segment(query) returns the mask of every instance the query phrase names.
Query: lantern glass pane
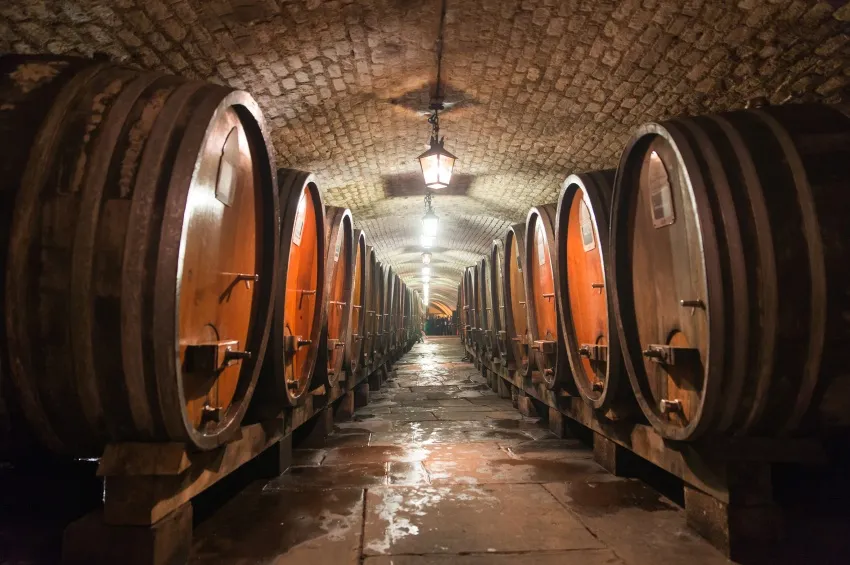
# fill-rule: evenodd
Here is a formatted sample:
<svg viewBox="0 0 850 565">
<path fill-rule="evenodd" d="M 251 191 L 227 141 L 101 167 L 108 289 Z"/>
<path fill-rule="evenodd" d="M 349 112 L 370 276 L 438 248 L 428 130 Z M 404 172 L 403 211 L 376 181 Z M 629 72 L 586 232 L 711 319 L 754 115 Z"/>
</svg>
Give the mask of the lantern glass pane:
<svg viewBox="0 0 850 565">
<path fill-rule="evenodd" d="M 447 187 L 450 184 L 455 158 L 445 154 L 441 154 L 439 160 L 438 172 L 439 174 L 438 181 L 443 187 Z"/>
<path fill-rule="evenodd" d="M 435 152 L 429 152 L 419 158 L 425 183 L 429 187 L 439 183 L 439 177 L 440 155 Z"/>
<path fill-rule="evenodd" d="M 427 236 L 423 235 L 421 238 L 421 246 L 426 249 L 431 248 L 433 245 L 435 237 Z"/>
</svg>

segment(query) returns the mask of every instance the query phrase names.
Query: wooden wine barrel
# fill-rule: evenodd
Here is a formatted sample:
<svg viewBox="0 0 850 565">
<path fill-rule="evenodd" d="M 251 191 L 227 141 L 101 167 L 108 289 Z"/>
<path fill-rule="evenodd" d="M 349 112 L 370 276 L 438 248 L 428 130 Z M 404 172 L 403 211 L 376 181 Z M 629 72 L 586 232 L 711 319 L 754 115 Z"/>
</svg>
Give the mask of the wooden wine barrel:
<svg viewBox="0 0 850 565">
<path fill-rule="evenodd" d="M 401 302 L 403 294 L 404 285 L 397 273 L 394 273 L 393 298 L 391 313 L 390 346 L 390 352 L 396 355 L 400 347 L 399 335 L 401 328 L 400 324 L 401 320 Z"/>
<path fill-rule="evenodd" d="M 312 174 L 290 169 L 279 169 L 278 184 L 281 207 L 280 275 L 276 292 L 274 320 L 270 342 L 271 362 L 267 363 L 258 385 L 257 393 L 268 406 L 266 415 L 278 413 L 283 407 L 298 405 L 309 388 L 316 364 L 326 313 L 325 303 L 326 283 L 326 236 L 325 209 L 320 191 Z"/>
<path fill-rule="evenodd" d="M 621 159 L 613 197 L 611 260 L 615 314 L 629 377 L 642 410 L 663 437 L 690 441 L 708 433 L 771 436 L 803 431 L 812 426 L 846 425 L 850 414 L 847 386 L 850 369 L 846 312 L 850 311 L 850 221 L 850 196 L 847 191 L 850 156 L 850 118 L 833 108 L 814 105 L 790 105 L 668 121 L 639 128 L 628 144 Z"/>
<path fill-rule="evenodd" d="M 353 374 L 358 373 L 364 364 L 364 360 L 368 355 L 366 348 L 367 344 L 366 336 L 367 332 L 367 313 L 370 279 L 369 275 L 367 247 L 365 241 L 365 232 L 356 228 L 353 233 L 354 249 L 354 268 L 352 282 L 352 288 L 351 333 L 346 345 L 347 362 L 349 371 Z"/>
<path fill-rule="evenodd" d="M 475 286 L 476 288 L 476 275 L 475 270 L 471 267 L 467 267 L 465 272 L 464 285 L 465 295 L 464 297 L 467 316 L 467 344 L 472 350 L 476 349 L 477 339 L 477 328 L 478 324 L 477 320 Z"/>
<path fill-rule="evenodd" d="M 4 137 L 2 189 L 5 267 L 5 316 L 11 372 L 19 404 L 35 434 L 51 451 L 78 456 L 97 456 L 110 441 L 175 441 L 206 450 L 220 445 L 237 429 L 253 392 L 269 336 L 279 240 L 279 209 L 272 163 L 260 109 L 248 94 L 223 87 L 98 62 L 46 57 L 10 56 L 2 58 L 2 131 L 22 126 L 15 136 Z M 10 218 L 11 193 L 16 192 Z"/>
<path fill-rule="evenodd" d="M 494 312 L 492 298 L 492 276 L 490 258 L 485 256 L 478 264 L 479 278 L 479 308 L 480 314 L 482 352 L 486 358 L 491 359 L 494 357 L 494 350 L 497 350 L 495 343 L 495 333 L 493 323 Z"/>
<path fill-rule="evenodd" d="M 343 376 L 342 371 L 345 358 L 345 347 L 349 340 L 351 323 L 354 266 L 353 224 L 350 209 L 335 207 L 327 207 L 325 211 L 327 236 L 326 280 L 327 313 L 326 317 L 327 339 L 327 384 L 333 386 Z"/>
<path fill-rule="evenodd" d="M 504 283 L 503 279 L 505 266 L 504 244 L 502 240 L 498 239 L 493 241 L 490 252 L 490 271 L 491 281 L 490 286 L 492 309 L 492 320 L 491 325 L 493 333 L 493 358 L 496 363 L 503 364 L 507 361 L 508 350 L 505 314 L 506 308 L 505 304 Z"/>
<path fill-rule="evenodd" d="M 377 278 L 380 282 L 378 286 L 379 292 L 377 296 L 378 302 L 376 309 L 376 340 L 375 345 L 376 361 L 380 361 L 384 358 L 386 351 L 386 334 L 387 322 L 386 315 L 388 286 L 387 269 L 379 260 L 377 263 Z"/>
<path fill-rule="evenodd" d="M 508 228 L 504 242 L 505 258 L 503 280 L 503 291 L 505 298 L 505 305 L 506 341 L 508 345 L 507 366 L 524 378 L 531 377 L 532 362 L 529 349 L 529 335 L 528 318 L 526 298 L 527 294 L 525 228 L 525 224 L 516 224 Z"/>
<path fill-rule="evenodd" d="M 527 291 L 530 347 L 534 362 L 548 388 L 576 392 L 568 362 L 557 303 L 558 289 L 555 282 L 560 276 L 558 263 L 552 260 L 557 256 L 555 231 L 554 233 L 557 204 L 549 204 L 530 208 L 526 223 Z"/>
<path fill-rule="evenodd" d="M 381 310 L 381 346 L 380 350 L 382 358 L 390 354 L 390 337 L 392 334 L 392 320 L 393 298 L 395 295 L 395 279 L 393 269 L 388 265 L 384 265 L 383 271 L 384 287 L 384 291 L 383 296 L 384 304 Z"/>
<path fill-rule="evenodd" d="M 0 160 L 0 460 L 13 460 L 40 445 L 26 423 L 12 380 L 7 348 L 5 302 L 5 276 L 12 219 L 16 198 L 29 154 L 46 112 L 64 85 L 82 69 L 91 65 L 89 60 L 48 56 L 23 58 L 9 56 L 0 58 L 0 90 L 5 105 L 11 110 L 0 113 L 0 138 L 4 155 Z M 17 71 L 21 64 L 25 65 L 23 73 Z"/>
<path fill-rule="evenodd" d="M 395 348 L 396 352 L 400 352 L 403 346 L 404 320 L 404 304 L 406 293 L 406 285 L 397 274 L 397 280 L 398 286 L 396 312 Z"/>
<path fill-rule="evenodd" d="M 381 291 L 383 283 L 380 274 L 380 264 L 377 259 L 377 255 L 372 247 L 367 245 L 366 249 L 367 257 L 367 268 L 369 281 L 366 308 L 366 333 L 364 366 L 369 368 L 377 358 L 378 352 L 378 342 L 380 323 Z"/>
<path fill-rule="evenodd" d="M 406 350 L 408 345 L 411 333 L 411 297 L 410 289 L 405 285 L 404 287 L 402 305 L 402 321 L 400 333 L 400 339 L 401 347 Z"/>
<path fill-rule="evenodd" d="M 470 331 L 472 339 L 472 347 L 475 351 L 476 355 L 480 355 L 482 347 L 481 328 L 481 289 L 478 281 L 480 276 L 478 265 L 471 265 L 469 268 L 469 290 L 467 291 L 469 296 L 469 304 L 470 320 L 472 327 Z"/>
<path fill-rule="evenodd" d="M 618 404 L 623 405 L 623 396 L 631 395 L 630 387 L 623 369 L 619 341 L 614 324 L 609 324 L 610 295 L 607 291 L 606 265 L 609 251 L 609 234 L 608 221 L 615 170 L 607 170 L 568 176 L 562 186 L 556 216 L 557 263 L 560 267 L 558 280 L 558 306 L 568 360 L 578 393 L 595 409 L 606 411 Z"/>
<path fill-rule="evenodd" d="M 461 281 L 458 287 L 457 306 L 458 318 L 459 322 L 458 333 L 461 339 L 461 343 L 465 345 L 467 342 L 467 328 L 466 330 L 467 309 L 464 297 L 465 289 L 465 271 L 461 278 Z"/>
</svg>

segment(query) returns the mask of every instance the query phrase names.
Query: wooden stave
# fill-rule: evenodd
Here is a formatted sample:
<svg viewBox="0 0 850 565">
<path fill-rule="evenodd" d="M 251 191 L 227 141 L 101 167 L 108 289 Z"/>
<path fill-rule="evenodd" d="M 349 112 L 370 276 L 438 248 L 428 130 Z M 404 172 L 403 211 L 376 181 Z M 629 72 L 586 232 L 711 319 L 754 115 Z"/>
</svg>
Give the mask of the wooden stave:
<svg viewBox="0 0 850 565">
<path fill-rule="evenodd" d="M 112 297 L 116 314 L 109 320 L 112 330 L 91 322 L 91 310 L 100 290 L 92 289 L 93 267 L 101 259 L 96 237 L 105 227 L 99 213 L 79 214 L 91 222 L 82 224 L 67 259 L 73 266 L 68 282 L 75 323 L 83 326 L 73 333 L 78 359 L 94 349 L 83 342 L 96 331 L 123 343 L 117 350 L 141 347 L 141 340 L 128 339 L 130 326 L 152 322 L 154 339 L 152 345 L 153 373 L 131 374 L 136 365 L 127 361 L 126 352 L 112 361 L 113 372 L 106 378 L 91 361 L 71 366 L 77 373 L 58 373 L 87 383 L 88 404 L 75 406 L 71 427 L 62 430 L 76 439 L 49 445 L 54 451 L 82 455 L 97 455 L 107 441 L 183 441 L 199 449 L 211 449 L 223 442 L 237 429 L 252 394 L 267 339 L 268 325 L 262 327 L 258 338 L 255 327 L 248 333 L 254 358 L 242 366 L 250 366 L 250 378 L 240 377 L 235 398 L 236 408 L 227 410 L 224 424 L 207 434 L 193 428 L 186 415 L 182 378 L 172 353 L 176 350 L 177 291 L 174 285 L 178 262 L 175 250 L 169 257 L 162 247 L 177 247 L 166 237 L 158 244 L 145 242 L 142 249 L 150 249 L 147 259 L 158 278 L 139 283 L 140 276 L 130 282 L 125 266 L 119 270 L 115 265 L 107 272 L 120 277 L 118 297 Z M 129 153 L 121 153 L 129 118 L 150 103 L 157 88 L 166 91 L 165 100 L 146 135 L 144 149 L 131 157 L 144 164 L 159 131 L 170 144 L 179 143 L 183 155 L 199 155 L 217 111 L 241 104 L 243 116 L 257 121 L 252 125 L 243 123 L 253 142 L 251 154 L 264 153 L 266 158 L 255 159 L 257 168 L 266 168 L 262 185 L 267 188 L 263 203 L 268 209 L 264 267 L 273 274 L 276 251 L 276 204 L 266 136 L 258 106 L 246 94 L 171 77 L 104 65 L 91 65 L 76 94 L 84 104 L 86 88 L 95 93 L 98 83 L 109 84 L 115 96 L 111 103 L 103 98 L 107 119 L 101 121 L 102 128 L 88 131 L 92 145 L 102 149 L 85 162 L 86 176 L 78 199 L 95 212 L 107 196 L 101 190 L 107 174 L 114 174 L 113 162 L 120 157 L 128 158 Z M 163 218 L 151 233 L 182 234 L 183 211 L 195 164 L 177 160 L 167 179 L 156 181 L 171 186 L 159 203 Z M 17 241 L 29 242 L 26 226 L 40 201 L 43 190 L 36 187 L 19 208 Z M 127 314 L 127 297 L 153 296 L 154 321 L 142 320 Z M 138 175 L 130 178 L 132 214 L 137 216 L 145 184 L 140 170 Z M 99 410 L 99 419 L 87 431 L 75 427 L 86 415 L 79 410 Z M 27 311 L 22 310 L 9 317 L 9 326 L 25 332 Z M 262 279 L 259 303 L 270 297 L 274 276 Z M 8 268 L 22 282 L 27 274 L 22 257 Z M 25 360 L 18 374 L 18 385 L 25 386 L 33 371 Z M 72 124 L 59 117 L 53 124 L 63 133 L 49 135 L 71 135 Z M 181 91 L 187 93 L 181 100 L 196 102 L 190 113 L 174 103 Z M 132 243 L 119 234 L 112 236 L 123 244 L 125 263 Z M 7 302 L 17 302 L 21 290 L 10 287 Z M 14 339 L 21 353 L 26 350 L 27 340 Z M 133 233 L 132 221 L 119 226 L 126 233 Z M 259 310 L 264 308 L 254 301 L 252 308 L 254 322 Z M 147 408 L 147 418 L 139 418 L 139 407 Z M 113 378 L 116 365 L 124 380 Z M 34 154 L 39 169 L 49 170 Z M 69 142 L 65 149 L 80 147 Z M 131 335 L 140 336 L 146 332 L 136 331 Z M 140 394 L 126 395 L 134 389 Z"/>
<path fill-rule="evenodd" d="M 262 415 L 275 417 L 283 408 L 300 405 L 310 388 L 318 356 L 318 345 L 321 339 L 325 316 L 325 269 L 326 237 L 317 237 L 317 280 L 316 297 L 316 304 L 309 338 L 312 343 L 307 361 L 302 368 L 298 389 L 292 390 L 287 385 L 285 376 L 288 356 L 284 349 L 284 309 L 291 241 L 295 226 L 297 209 L 302 192 L 307 189 L 315 210 L 317 234 L 326 234 L 325 209 L 321 192 L 312 173 L 282 167 L 277 173 L 281 212 L 281 222 L 278 279 L 276 291 L 274 321 L 270 338 L 272 361 L 264 366 L 264 374 L 258 384 L 257 393 L 262 395 L 263 403 L 269 405 Z"/>
<path fill-rule="evenodd" d="M 352 318 L 350 335 L 346 344 L 347 357 L 347 365 L 350 372 L 356 374 L 360 369 L 366 356 L 366 310 L 368 306 L 369 286 L 370 279 L 369 274 L 365 232 L 359 229 L 354 229 L 353 234 L 355 267 L 352 271 Z M 357 273 L 358 265 L 360 270 L 359 283 L 357 279 Z M 361 292 L 357 293 L 357 286 L 358 284 Z M 356 306 L 360 306 L 358 313 Z"/>
<path fill-rule="evenodd" d="M 511 225 L 506 232 L 504 248 L 505 252 L 504 272 L 502 277 L 503 293 L 505 300 L 506 339 L 509 351 L 508 360 L 508 366 L 512 363 L 515 370 L 523 379 L 532 377 L 533 359 L 530 353 L 523 357 L 523 348 L 528 351 L 527 335 L 518 335 L 516 329 L 518 320 L 524 320 L 528 325 L 527 306 L 526 312 L 518 313 L 513 311 L 511 285 L 509 273 L 510 266 L 514 261 L 512 250 L 516 249 L 522 268 L 522 289 L 523 295 L 527 300 L 528 292 L 526 247 L 525 242 L 526 224 Z"/>
<path fill-rule="evenodd" d="M 340 324 L 341 328 L 339 337 L 345 346 L 348 342 L 351 331 L 351 315 L 352 307 L 354 267 L 354 232 L 352 215 L 350 209 L 331 206 L 327 206 L 325 211 L 326 217 L 327 241 L 326 247 L 327 255 L 325 263 L 326 283 L 325 295 L 326 318 L 325 325 L 329 332 L 330 309 L 333 305 L 329 304 L 335 282 L 334 277 L 334 257 L 338 238 L 342 237 L 339 260 L 344 261 L 342 274 L 343 282 L 342 296 L 344 304 L 340 306 L 342 313 Z M 339 352 L 335 359 L 328 342 L 328 351 L 327 384 L 333 386 L 337 383 L 342 375 L 343 364 L 346 356 L 344 350 Z M 329 334 L 327 339 L 332 339 Z"/>
<path fill-rule="evenodd" d="M 555 231 L 557 206 L 555 203 L 530 208 L 526 219 L 525 246 L 526 265 L 530 263 L 529 259 L 532 255 L 532 249 L 537 222 L 541 222 L 546 239 L 546 247 L 549 252 L 553 282 L 553 290 L 555 295 L 552 299 L 555 312 L 557 333 L 556 338 L 556 350 L 553 366 L 548 367 L 549 362 L 546 356 L 529 345 L 530 353 L 547 387 L 551 390 L 564 390 L 573 395 L 578 394 L 567 358 L 566 348 L 558 306 L 559 290 L 557 282 L 560 278 Z M 532 291 L 526 294 L 530 341 L 538 340 L 537 317 L 537 298 Z M 526 274 L 527 291 L 533 290 L 532 273 L 536 272 L 536 265 L 531 265 Z M 551 370 L 551 374 L 546 373 Z"/>
<path fill-rule="evenodd" d="M 724 344 L 731 354 L 718 372 L 726 378 L 714 383 L 711 408 L 701 415 L 699 428 L 686 434 L 657 423 L 642 394 L 636 395 L 647 418 L 666 438 L 690 441 L 705 435 L 729 434 L 771 436 L 810 432 L 821 424 L 847 425 L 846 395 L 829 395 L 828 389 L 846 390 L 846 384 L 832 377 L 846 373 L 849 363 L 838 344 L 820 354 L 827 326 L 837 327 L 836 312 L 847 306 L 846 298 L 839 307 L 826 307 L 827 295 L 832 300 L 841 293 L 825 291 L 830 282 L 849 280 L 845 260 L 824 261 L 823 247 L 834 233 L 848 234 L 835 212 L 838 205 L 847 209 L 846 197 L 830 195 L 826 169 L 835 179 L 847 176 L 836 162 L 847 159 L 833 158 L 827 168 L 817 148 L 835 147 L 838 154 L 847 146 L 850 119 L 823 106 L 795 105 L 678 119 L 645 126 L 635 136 L 669 130 L 685 148 L 683 154 L 702 152 L 693 174 L 712 187 L 713 214 L 725 219 L 717 228 L 727 239 L 744 238 L 739 257 L 734 256 L 735 245 L 720 248 L 726 301 L 715 308 L 728 320 L 723 333 L 739 337 Z M 807 357 L 788 358 L 797 349 L 786 340 L 784 346 L 776 334 L 780 319 L 792 318 L 809 321 Z M 783 399 L 773 391 L 778 385 L 775 368 L 797 365 L 793 372 L 807 373 L 808 379 L 793 386 Z M 740 310 L 742 302 L 761 303 L 768 321 L 762 324 L 741 322 L 741 316 L 732 321 L 731 313 Z M 773 352 L 768 359 L 747 359 L 745 349 L 751 341 L 753 350 Z M 825 360 L 836 365 L 826 371 L 813 368 Z M 784 268 L 775 257 L 781 253 L 794 268 Z M 628 371 L 635 391 L 640 392 L 641 381 Z M 808 175 L 820 173 L 820 184 L 809 184 Z M 825 402 L 833 404 L 828 415 L 818 414 Z M 801 264 L 810 266 L 805 278 L 799 275 Z M 818 163 L 819 167 L 803 167 L 806 158 Z M 819 204 L 813 193 L 827 193 Z M 621 335 L 626 331 L 617 312 Z M 754 272 L 767 273 L 757 281 Z M 769 199 L 765 197 L 764 187 L 770 187 Z M 788 245 L 788 238 L 802 243 Z M 780 193 L 786 205 L 778 204 Z M 833 257 L 842 252 L 833 248 Z"/>
<path fill-rule="evenodd" d="M 565 349 L 578 394 L 595 409 L 604 412 L 626 403 L 631 396 L 631 386 L 623 370 L 623 364 L 616 324 L 612 322 L 613 314 L 612 296 L 608 290 L 609 214 L 616 170 L 611 169 L 571 175 L 564 180 L 558 200 L 555 235 L 556 239 L 558 274 L 556 281 L 558 306 L 561 326 L 564 337 Z M 603 391 L 597 392 L 588 387 L 586 380 L 580 377 L 580 371 L 585 371 L 578 350 L 579 346 L 571 320 L 569 301 L 569 278 L 563 266 L 567 265 L 566 233 L 570 209 L 577 188 L 583 190 L 589 202 L 603 265 L 603 275 L 609 315 L 608 324 L 608 358 Z"/>
</svg>

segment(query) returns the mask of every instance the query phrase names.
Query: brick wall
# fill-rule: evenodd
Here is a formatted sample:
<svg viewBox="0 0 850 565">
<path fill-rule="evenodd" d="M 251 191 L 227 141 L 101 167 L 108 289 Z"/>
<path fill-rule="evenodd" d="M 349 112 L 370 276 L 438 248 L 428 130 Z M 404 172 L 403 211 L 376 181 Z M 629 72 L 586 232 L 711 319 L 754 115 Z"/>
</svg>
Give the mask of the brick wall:
<svg viewBox="0 0 850 565">
<path fill-rule="evenodd" d="M 560 181 L 569 173 L 614 166 L 630 131 L 639 123 L 684 113 L 699 113 L 741 107 L 747 99 L 765 95 L 773 104 L 793 100 L 850 101 L 850 6 L 844 1 L 764 0 L 449 0 L 444 64 L 448 85 L 447 101 L 455 103 L 441 121 L 448 148 L 458 156 L 462 186 L 450 196 L 437 195 L 435 205 L 442 222 L 436 249 L 432 292 L 453 305 L 461 267 L 474 262 L 509 223 L 523 220 L 529 205 L 554 201 Z M 316 172 L 330 204 L 349 206 L 381 255 L 413 284 L 419 272 L 418 232 L 423 206 L 416 180 L 416 155 L 423 150 L 429 132 L 421 111 L 427 109 L 439 4 L 438 0 L 101 0 L 6 0 L 0 4 L 0 51 L 88 54 L 99 52 L 127 63 L 226 84 L 252 92 L 266 112 L 280 164 Z"/>
</svg>

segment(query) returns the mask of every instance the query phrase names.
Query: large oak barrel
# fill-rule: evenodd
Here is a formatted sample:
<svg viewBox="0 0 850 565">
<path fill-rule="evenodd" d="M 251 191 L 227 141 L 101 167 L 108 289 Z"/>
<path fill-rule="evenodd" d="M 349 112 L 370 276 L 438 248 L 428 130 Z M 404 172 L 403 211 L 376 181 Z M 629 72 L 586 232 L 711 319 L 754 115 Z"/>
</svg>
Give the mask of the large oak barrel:
<svg viewBox="0 0 850 565">
<path fill-rule="evenodd" d="M 492 284 L 492 276 L 490 258 L 486 256 L 478 263 L 479 281 L 479 304 L 481 332 L 482 355 L 489 359 L 493 359 L 495 347 L 495 333 L 493 325 L 494 310 L 493 307 L 491 286 Z"/>
<path fill-rule="evenodd" d="M 408 348 L 410 339 L 412 332 L 411 303 L 412 294 L 409 288 L 405 286 L 403 304 L 401 340 L 402 347 L 406 350 Z"/>
<path fill-rule="evenodd" d="M 375 360 L 379 361 L 385 356 L 385 333 L 387 325 L 386 321 L 387 293 L 387 286 L 388 282 L 387 275 L 387 270 L 381 261 L 376 261 L 376 280 L 378 281 L 376 299 L 376 324 L 375 347 Z"/>
<path fill-rule="evenodd" d="M 506 363 L 508 352 L 508 344 L 505 315 L 506 310 L 503 278 L 505 269 L 504 242 L 498 239 L 493 241 L 490 252 L 490 273 L 491 281 L 490 286 L 492 310 L 492 320 L 491 325 L 493 333 L 493 358 L 495 362 L 502 364 Z"/>
<path fill-rule="evenodd" d="M 391 353 L 393 321 L 392 317 L 395 292 L 395 274 L 392 268 L 388 264 L 384 268 L 383 277 L 385 282 L 384 286 L 382 316 L 381 347 L 381 352 L 383 356 L 387 356 Z"/>
<path fill-rule="evenodd" d="M 274 320 L 270 342 L 270 359 L 258 384 L 258 394 L 262 394 L 262 402 L 274 414 L 284 407 L 297 405 L 309 388 L 316 364 L 325 316 L 326 265 L 325 209 L 320 191 L 312 174 L 290 169 L 279 169 L 278 184 L 281 208 L 280 274 L 276 291 Z"/>
<path fill-rule="evenodd" d="M 574 380 L 580 395 L 594 408 L 604 412 L 622 402 L 623 396 L 631 395 L 630 386 L 623 368 L 619 341 L 614 323 L 609 323 L 609 312 L 613 313 L 607 288 L 608 281 L 606 272 L 609 250 L 609 213 L 615 170 L 607 170 L 568 176 L 562 186 L 556 216 L 557 262 L 560 267 L 558 280 L 558 305 L 567 355 Z"/>
<path fill-rule="evenodd" d="M 467 342 L 467 332 L 466 325 L 467 311 L 464 294 L 465 292 L 465 270 L 461 277 L 461 281 L 458 287 L 457 304 L 458 324 L 459 322 L 458 333 L 461 339 L 461 343 L 465 345 Z"/>
<path fill-rule="evenodd" d="M 556 283 L 560 276 L 559 264 L 552 259 L 557 257 L 555 229 L 557 204 L 548 204 L 530 208 L 526 223 L 527 291 L 530 348 L 535 364 L 548 388 L 558 388 L 574 392 L 575 388 L 568 362 L 557 303 L 558 289 Z"/>
<path fill-rule="evenodd" d="M 326 215 L 327 241 L 326 278 L 327 314 L 326 319 L 327 339 L 327 366 L 328 384 L 332 386 L 341 378 L 346 344 L 349 340 L 352 304 L 354 261 L 353 230 L 352 216 L 349 209 L 336 207 L 327 207 L 325 211 Z"/>
<path fill-rule="evenodd" d="M 517 224 L 508 228 L 504 244 L 505 256 L 503 280 L 503 292 L 505 299 L 505 318 L 506 340 L 508 351 L 507 366 L 523 377 L 531 377 L 531 361 L 529 353 L 529 332 L 526 297 L 527 293 L 526 266 L 525 224 Z"/>
<path fill-rule="evenodd" d="M 710 432 L 770 436 L 802 431 L 810 426 L 846 424 L 850 415 L 847 386 L 850 364 L 846 312 L 850 311 L 850 221 L 850 196 L 847 189 L 850 176 L 850 118 L 833 108 L 812 105 L 790 105 L 668 121 L 639 127 L 622 156 L 614 193 L 612 215 L 612 272 L 615 311 L 627 369 L 638 400 L 649 421 L 667 439 L 692 440 Z"/>
<path fill-rule="evenodd" d="M 367 248 L 365 241 L 365 232 L 356 228 L 353 233 L 354 249 L 354 267 L 352 281 L 352 298 L 350 332 L 350 336 L 346 344 L 346 350 L 348 369 L 353 374 L 359 373 L 368 354 L 367 350 L 368 344 L 366 337 L 368 331 L 367 326 L 367 313 L 370 279 Z"/>
<path fill-rule="evenodd" d="M 402 345 L 401 338 L 401 334 L 403 330 L 402 322 L 403 310 L 403 303 L 405 291 L 405 285 L 397 273 L 395 276 L 395 293 L 393 305 L 393 315 L 392 313 L 393 324 L 391 340 L 391 348 L 394 353 L 398 353 Z"/>
<path fill-rule="evenodd" d="M 11 372 L 20 405 L 37 437 L 54 452 L 96 456 L 109 441 L 177 441 L 207 450 L 225 442 L 240 423 L 254 388 L 269 336 L 278 249 L 279 209 L 272 163 L 259 107 L 248 94 L 227 88 L 98 62 L 43 57 L 11 56 L 2 59 L 3 132 L 16 120 L 21 127 L 15 136 L 4 137 L 2 195 L 8 258 L 5 270 L 5 316 Z M 11 219 L 8 213 L 11 193 L 16 192 Z M 26 157 L 14 147 L 28 142 Z"/>
<path fill-rule="evenodd" d="M 92 64 L 89 60 L 51 57 L 11 57 L 0 57 L 0 91 L 7 109 L 0 113 L 0 138 L 4 155 L 0 162 L 0 458 L 15 458 L 33 449 L 37 441 L 31 435 L 11 380 L 11 371 L 7 349 L 5 303 L 5 277 L 9 238 L 15 202 L 27 159 L 46 112 L 63 86 L 82 69 Z"/>
<path fill-rule="evenodd" d="M 467 344 L 470 349 L 476 349 L 477 341 L 477 326 L 476 295 L 475 291 L 476 283 L 476 273 L 474 268 L 470 266 L 466 268 L 464 277 L 465 307 L 467 315 Z"/>
<path fill-rule="evenodd" d="M 368 368 L 378 356 L 378 346 L 380 327 L 380 310 L 382 303 L 382 293 L 383 281 L 381 277 L 381 267 L 373 247 L 367 245 L 367 267 L 369 274 L 369 284 L 366 308 L 366 341 L 365 345 L 366 355 L 364 362 Z"/>
</svg>

